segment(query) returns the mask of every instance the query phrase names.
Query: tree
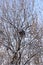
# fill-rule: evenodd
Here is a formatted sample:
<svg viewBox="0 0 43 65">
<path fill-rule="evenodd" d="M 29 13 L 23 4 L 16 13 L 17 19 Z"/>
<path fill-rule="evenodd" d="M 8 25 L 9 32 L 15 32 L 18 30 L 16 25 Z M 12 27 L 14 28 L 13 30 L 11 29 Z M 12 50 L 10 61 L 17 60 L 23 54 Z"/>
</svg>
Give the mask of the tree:
<svg viewBox="0 0 43 65">
<path fill-rule="evenodd" d="M 42 42 L 41 43 L 42 35 L 40 35 L 41 34 L 41 29 L 38 28 L 38 16 L 36 12 L 34 12 L 34 14 L 33 14 L 33 11 L 34 11 L 34 0 L 32 0 L 32 4 L 31 4 L 31 1 L 29 1 L 28 5 L 29 5 L 29 7 L 27 6 L 27 3 L 26 3 L 27 1 L 24 0 L 19 1 L 19 3 L 20 5 L 19 6 L 17 5 L 16 0 L 12 0 L 12 5 L 10 6 L 9 1 L 7 0 L 6 1 L 3 1 L 1 8 L 0 8 L 2 12 L 2 16 L 0 16 L 1 23 L 3 24 L 3 30 L 1 31 L 1 36 L 3 34 L 5 38 L 4 39 L 1 46 L 2 48 L 5 48 L 5 52 L 4 53 L 5 53 L 5 55 L 6 55 L 5 58 L 7 58 L 6 60 L 6 63 L 5 63 L 6 65 L 12 65 L 13 64 L 13 65 L 26 65 L 27 64 L 27 65 L 30 65 L 31 62 L 31 60 L 33 58 L 33 60 L 32 61 L 34 61 L 35 64 L 38 64 L 39 63 L 39 54 L 41 56 L 41 51 L 40 50 L 41 50 L 40 47 L 42 48 L 42 44 L 41 44 Z M 8 56 L 8 58 L 6 56 Z M 32 22 L 30 23 L 30 22 Z M 3 55 L 4 56 L 4 54 Z M 8 61 L 7 60 L 8 59 Z M 32 6 L 32 7 L 31 6 Z M 3 36 L 2 36 L 3 37 Z M 6 52 L 6 53 L 5 53 Z M 36 60 L 37 60 L 37 61 Z M 36 62 L 35 61 L 36 61 Z"/>
</svg>

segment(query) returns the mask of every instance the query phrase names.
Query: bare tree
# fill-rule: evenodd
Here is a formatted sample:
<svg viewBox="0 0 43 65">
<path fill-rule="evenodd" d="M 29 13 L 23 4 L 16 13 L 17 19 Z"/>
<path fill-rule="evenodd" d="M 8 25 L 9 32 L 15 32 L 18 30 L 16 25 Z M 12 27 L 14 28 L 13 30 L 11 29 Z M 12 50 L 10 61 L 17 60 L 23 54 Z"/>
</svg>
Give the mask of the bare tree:
<svg viewBox="0 0 43 65">
<path fill-rule="evenodd" d="M 35 13 L 34 10 L 34 0 L 31 1 L 31 2 L 29 1 L 28 5 L 27 4 L 26 2 L 28 1 L 24 0 L 19 1 L 19 5 L 18 6 L 16 0 L 12 0 L 12 4 L 10 5 L 8 0 L 4 1 L 3 0 L 1 7 L 0 5 L 1 12 L 2 10 L 2 15 L 0 17 L 0 22 L 3 24 L 0 28 L 0 36 L 1 34 L 2 38 L 1 37 L 0 40 L 1 44 L 2 42 L 1 47 L 5 49 L 3 56 L 3 57 L 8 58 L 4 60 L 6 60 L 6 63 L 4 64 L 4 62 L 3 61 L 3 65 L 10 65 L 14 64 L 12 65 L 31 65 L 31 62 L 34 61 L 34 64 L 39 65 L 40 64 L 39 59 L 40 56 L 41 58 L 42 44 L 41 40 L 42 38 L 42 32 L 41 34 L 42 29 L 38 27 L 38 16 L 36 12 Z M 2 39 L 3 38 L 4 35 L 4 40 Z M 2 26 L 3 29 L 1 29 Z M 29 7 L 27 6 L 30 5 L 29 6 Z M 34 12 L 34 14 L 32 13 Z M 0 64 L 2 65 L 2 63 Z M 32 5 L 31 3 L 32 2 Z"/>
</svg>

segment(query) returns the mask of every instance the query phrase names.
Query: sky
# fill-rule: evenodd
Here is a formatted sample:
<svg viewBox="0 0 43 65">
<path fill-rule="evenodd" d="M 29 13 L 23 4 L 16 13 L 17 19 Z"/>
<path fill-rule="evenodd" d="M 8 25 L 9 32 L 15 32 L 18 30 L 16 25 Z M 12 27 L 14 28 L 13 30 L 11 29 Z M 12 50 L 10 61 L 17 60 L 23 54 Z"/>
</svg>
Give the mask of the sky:
<svg viewBox="0 0 43 65">
<path fill-rule="evenodd" d="M 43 0 L 35 0 L 35 9 L 38 15 L 38 16 L 40 23 L 43 23 Z M 3 0 L 0 0 L 0 4 L 1 6 L 1 1 Z M 10 1 L 10 5 L 12 0 L 8 0 Z M 20 0 L 16 0 L 18 1 Z M 26 0 L 28 1 L 30 0 Z M 18 3 L 18 2 L 17 1 L 17 3 Z M 0 12 L 0 14 L 1 14 L 1 13 Z"/>
<path fill-rule="evenodd" d="M 35 8 L 37 12 L 40 22 L 41 23 L 43 23 L 43 0 L 35 0 Z"/>
</svg>

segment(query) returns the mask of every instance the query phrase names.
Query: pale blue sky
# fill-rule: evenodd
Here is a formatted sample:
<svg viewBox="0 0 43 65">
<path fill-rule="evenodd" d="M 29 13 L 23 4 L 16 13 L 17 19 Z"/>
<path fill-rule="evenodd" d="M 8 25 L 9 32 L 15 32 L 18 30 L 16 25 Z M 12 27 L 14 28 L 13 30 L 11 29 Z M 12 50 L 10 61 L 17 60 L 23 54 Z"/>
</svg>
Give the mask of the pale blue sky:
<svg viewBox="0 0 43 65">
<path fill-rule="evenodd" d="M 40 22 L 43 22 L 43 0 L 35 0 L 35 9 L 38 15 Z M 9 0 L 10 2 L 9 1 L 10 5 L 12 0 Z M 0 0 L 0 6 L 1 4 L 2 0 Z M 16 0 L 18 1 L 20 0 Z M 26 0 L 28 1 L 30 0 Z M 17 3 L 18 3 L 18 2 L 17 1 Z M 0 14 L 1 14 L 1 13 L 0 12 Z"/>
<path fill-rule="evenodd" d="M 35 8 L 39 17 L 40 21 L 43 22 L 43 0 L 35 0 Z"/>
</svg>

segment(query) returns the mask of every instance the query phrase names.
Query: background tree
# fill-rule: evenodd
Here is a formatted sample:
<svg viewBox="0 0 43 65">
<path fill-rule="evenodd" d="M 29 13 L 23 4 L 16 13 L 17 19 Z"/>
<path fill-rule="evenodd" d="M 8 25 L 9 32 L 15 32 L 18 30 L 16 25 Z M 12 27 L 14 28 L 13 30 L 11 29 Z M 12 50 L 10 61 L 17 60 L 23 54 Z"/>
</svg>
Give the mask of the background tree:
<svg viewBox="0 0 43 65">
<path fill-rule="evenodd" d="M 1 63 L 0 64 L 3 65 L 1 64 L 6 65 L 13 65 L 11 64 L 16 65 L 31 65 L 31 63 L 35 65 L 35 64 L 38 65 L 40 64 L 41 65 L 42 60 L 40 61 L 39 59 L 41 58 L 42 54 L 43 51 L 41 50 L 43 49 L 42 46 L 42 34 L 43 36 L 42 32 L 43 32 L 42 28 L 37 27 L 39 26 L 38 23 L 38 16 L 36 12 L 35 10 L 34 12 L 34 0 L 31 1 L 31 0 L 28 2 L 28 1 L 24 0 L 17 0 L 19 1 L 15 0 L 11 0 L 11 4 L 10 6 L 9 0 L 4 1 L 6 0 L 3 1 L 3 0 L 2 1 L 2 5 L 0 5 L 0 9 L 2 13 L 0 17 L 1 26 L 0 29 L 0 33 L 1 37 L 0 40 L 2 44 L 0 46 L 0 50 L 1 48 L 0 53 L 0 58 L 2 53 L 3 58 L 2 57 L 2 61 L 4 59 L 5 60 Z M 28 4 L 27 6 L 27 1 L 28 3 Z M 3 39 L 4 36 L 4 41 Z M 17 3 L 18 1 L 18 5 Z M 1 52 L 2 51 L 4 52 Z"/>
</svg>

